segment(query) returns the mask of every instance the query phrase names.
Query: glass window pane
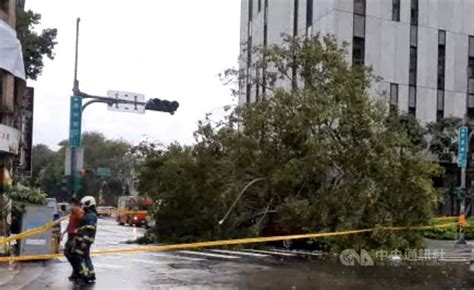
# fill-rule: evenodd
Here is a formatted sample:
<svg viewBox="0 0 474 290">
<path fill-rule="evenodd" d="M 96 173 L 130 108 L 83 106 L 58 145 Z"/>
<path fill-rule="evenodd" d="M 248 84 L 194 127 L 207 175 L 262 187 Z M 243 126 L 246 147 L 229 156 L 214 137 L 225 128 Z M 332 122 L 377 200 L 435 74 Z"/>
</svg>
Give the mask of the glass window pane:
<svg viewBox="0 0 474 290">
<path fill-rule="evenodd" d="M 307 0 L 306 13 L 306 26 L 309 27 L 313 25 L 313 0 Z"/>
<path fill-rule="evenodd" d="M 474 94 L 474 78 L 469 78 L 468 85 L 468 93 L 470 94 Z"/>
<path fill-rule="evenodd" d="M 470 36 L 469 39 L 469 55 L 470 57 L 474 57 L 474 36 Z"/>
<path fill-rule="evenodd" d="M 390 89 L 390 104 L 393 105 L 397 105 L 398 103 L 398 84 L 391 84 Z"/>
<path fill-rule="evenodd" d="M 356 14 L 365 15 L 365 0 L 354 0 L 354 13 Z"/>
<path fill-rule="evenodd" d="M 474 77 L 474 57 L 470 57 L 469 59 L 468 70 L 468 76 L 470 77 Z"/>
<path fill-rule="evenodd" d="M 409 89 L 409 108 L 415 108 L 416 106 L 416 87 L 410 86 Z"/>
<path fill-rule="evenodd" d="M 418 1 L 416 0 L 411 0 L 411 24 L 413 25 L 417 25 L 418 23 Z"/>
<path fill-rule="evenodd" d="M 468 94 L 468 107 L 470 108 L 474 108 L 474 94 L 470 94 L 469 96 Z"/>
<path fill-rule="evenodd" d="M 365 36 L 365 17 L 360 15 L 354 15 L 354 36 L 364 38 Z"/>
<path fill-rule="evenodd" d="M 413 24 L 410 29 L 410 46 L 415 47 L 417 46 L 417 33 L 418 31 L 417 26 L 413 26 Z"/>
<path fill-rule="evenodd" d="M 392 0 L 392 21 L 400 21 L 400 0 Z"/>
<path fill-rule="evenodd" d="M 353 44 L 353 64 L 360 65 L 364 64 L 364 50 L 365 42 L 363 38 L 354 37 Z"/>
<path fill-rule="evenodd" d="M 438 43 L 441 45 L 445 45 L 446 37 L 446 32 L 442 30 L 439 30 L 438 37 Z"/>
<path fill-rule="evenodd" d="M 444 91 L 442 90 L 438 90 L 437 93 L 437 110 L 444 110 Z"/>
<path fill-rule="evenodd" d="M 436 120 L 438 121 L 444 118 L 444 112 L 443 110 L 439 110 L 437 111 L 437 115 L 436 119 L 437 118 Z"/>
<path fill-rule="evenodd" d="M 414 85 L 416 84 L 417 74 L 417 49 L 412 47 L 410 50 L 410 54 L 409 75 L 409 83 L 410 85 Z"/>
</svg>

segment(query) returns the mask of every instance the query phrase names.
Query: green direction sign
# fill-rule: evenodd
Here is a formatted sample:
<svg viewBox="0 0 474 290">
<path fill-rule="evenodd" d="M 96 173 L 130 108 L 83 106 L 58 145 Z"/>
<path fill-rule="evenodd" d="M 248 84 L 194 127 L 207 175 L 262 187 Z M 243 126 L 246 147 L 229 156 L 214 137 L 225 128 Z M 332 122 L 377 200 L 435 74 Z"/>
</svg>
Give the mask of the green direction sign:
<svg viewBox="0 0 474 290">
<path fill-rule="evenodd" d="M 111 169 L 109 168 L 97 168 L 96 174 L 99 176 L 110 176 L 111 174 Z"/>
<path fill-rule="evenodd" d="M 467 158 L 469 142 L 468 139 L 468 129 L 466 126 L 462 126 L 464 127 L 459 128 L 458 139 L 458 167 L 462 168 L 466 168 L 467 164 Z"/>
<path fill-rule="evenodd" d="M 81 133 L 82 111 L 82 98 L 79 96 L 72 96 L 70 103 L 70 116 L 69 139 L 69 147 L 76 148 L 81 146 Z"/>
</svg>

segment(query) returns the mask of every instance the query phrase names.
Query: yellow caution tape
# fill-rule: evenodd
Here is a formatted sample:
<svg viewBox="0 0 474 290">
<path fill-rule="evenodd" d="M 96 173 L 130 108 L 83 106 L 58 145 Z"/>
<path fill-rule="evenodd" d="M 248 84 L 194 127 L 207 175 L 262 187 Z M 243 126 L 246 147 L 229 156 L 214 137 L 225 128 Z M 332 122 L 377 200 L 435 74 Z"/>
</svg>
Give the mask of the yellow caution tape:
<svg viewBox="0 0 474 290">
<path fill-rule="evenodd" d="M 443 217 L 437 217 L 432 219 L 438 221 L 447 220 L 453 220 L 453 221 L 458 219 L 458 216 L 447 216 Z"/>
<path fill-rule="evenodd" d="M 148 211 L 141 211 L 123 210 L 97 210 L 98 214 L 132 214 L 130 215 L 137 214 L 142 214 L 147 215 L 149 214 Z"/>
<path fill-rule="evenodd" d="M 111 254 L 115 254 L 134 253 L 156 251 L 164 251 L 179 250 L 203 248 L 223 246 L 237 245 L 278 241 L 315 238 L 328 237 L 343 236 L 364 233 L 373 232 L 375 229 L 361 229 L 355 230 L 323 233 L 307 234 L 280 236 L 264 237 L 248 238 L 228 240 L 224 240 L 201 242 L 154 246 L 147 246 L 122 249 L 101 250 L 91 253 L 92 256 Z M 14 257 L 0 257 L 0 263 L 22 261 L 45 260 L 58 258 L 62 256 L 62 254 L 51 254 L 47 255 L 26 256 Z M 420 230 L 434 228 L 443 228 L 457 225 L 457 223 L 446 223 L 446 224 L 410 227 L 385 227 L 380 229 L 391 231 L 408 230 Z"/>
<path fill-rule="evenodd" d="M 62 222 L 64 220 L 68 218 L 68 216 L 65 216 L 60 219 L 55 221 L 36 228 L 31 229 L 15 235 L 10 236 L 6 238 L 0 240 L 0 244 L 4 244 L 12 241 L 21 239 L 39 234 L 47 230 L 56 226 Z"/>
</svg>

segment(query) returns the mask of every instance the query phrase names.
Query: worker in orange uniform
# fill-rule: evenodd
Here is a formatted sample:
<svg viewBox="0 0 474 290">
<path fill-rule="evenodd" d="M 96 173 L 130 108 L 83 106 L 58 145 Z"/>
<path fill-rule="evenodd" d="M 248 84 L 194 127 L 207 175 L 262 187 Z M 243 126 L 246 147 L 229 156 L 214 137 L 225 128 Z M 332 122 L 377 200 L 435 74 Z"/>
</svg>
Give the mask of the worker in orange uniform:
<svg viewBox="0 0 474 290">
<path fill-rule="evenodd" d="M 76 198 L 73 198 L 70 200 L 71 212 L 68 225 L 66 230 L 68 235 L 67 240 L 65 246 L 64 254 L 67 259 L 71 265 L 73 270 L 71 275 L 69 276 L 69 280 L 74 281 L 78 279 L 80 275 L 79 274 L 81 270 L 79 260 L 78 262 L 77 257 L 74 252 L 74 239 L 76 236 L 81 222 L 84 217 L 84 211 L 81 207 L 80 201 Z"/>
</svg>

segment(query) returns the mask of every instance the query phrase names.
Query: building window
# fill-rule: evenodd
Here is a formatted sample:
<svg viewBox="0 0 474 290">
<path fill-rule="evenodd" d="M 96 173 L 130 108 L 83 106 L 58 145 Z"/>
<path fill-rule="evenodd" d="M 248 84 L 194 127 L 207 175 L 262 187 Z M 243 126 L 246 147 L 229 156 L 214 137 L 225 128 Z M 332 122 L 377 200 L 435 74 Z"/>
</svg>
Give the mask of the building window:
<svg viewBox="0 0 474 290">
<path fill-rule="evenodd" d="M 262 5 L 261 4 L 261 0 L 258 0 L 258 13 L 262 12 L 261 11 Z"/>
<path fill-rule="evenodd" d="M 469 78 L 474 78 L 474 57 L 469 57 L 468 70 L 468 74 Z"/>
<path fill-rule="evenodd" d="M 392 21 L 400 21 L 400 0 L 392 0 Z"/>
<path fill-rule="evenodd" d="M 390 85 L 390 111 L 391 113 L 395 112 L 398 106 L 398 84 L 392 83 Z"/>
<path fill-rule="evenodd" d="M 365 22 L 366 0 L 354 0 L 354 4 L 353 9 L 354 9 L 353 24 L 353 65 L 363 65 L 365 60 L 364 61 L 365 55 Z"/>
<path fill-rule="evenodd" d="M 468 118 L 474 118 L 474 94 L 468 94 L 467 111 Z"/>
<path fill-rule="evenodd" d="M 410 50 L 409 77 L 409 85 L 416 85 L 417 75 L 417 48 L 415 47 L 411 47 Z"/>
<path fill-rule="evenodd" d="M 364 38 L 354 37 L 353 42 L 353 64 L 356 65 L 363 65 L 364 63 L 365 46 L 365 42 Z"/>
<path fill-rule="evenodd" d="M 418 9 L 419 5 L 418 4 L 418 0 L 411 0 L 411 16 L 410 23 L 413 25 L 418 25 Z"/>
<path fill-rule="evenodd" d="M 438 90 L 437 93 L 437 121 L 438 121 L 444 118 L 444 92 L 445 94 L 444 90 Z"/>
<path fill-rule="evenodd" d="M 268 1 L 270 0 L 264 0 L 264 28 L 263 43 L 264 47 L 267 47 L 268 43 Z M 267 81 L 266 68 L 266 61 L 264 58 L 264 62 L 262 70 L 262 97 L 265 98 Z"/>
<path fill-rule="evenodd" d="M 411 0 L 411 16 L 410 39 L 410 45 L 409 68 L 409 90 L 408 111 L 410 115 L 416 116 L 417 91 L 416 87 L 417 83 L 417 45 L 418 35 L 417 31 L 418 17 L 418 0 Z"/>
<path fill-rule="evenodd" d="M 306 5 L 306 21 L 307 35 L 310 35 L 312 31 L 311 30 L 311 29 L 313 25 L 313 0 L 307 0 Z"/>
<path fill-rule="evenodd" d="M 298 34 L 298 20 L 299 4 L 299 0 L 294 0 L 293 23 L 293 35 L 295 38 Z"/>
<path fill-rule="evenodd" d="M 408 111 L 410 115 L 416 116 L 416 110 L 417 96 L 416 87 L 414 86 L 409 86 L 409 94 L 408 107 Z"/>
<path fill-rule="evenodd" d="M 354 13 L 357 14 L 361 15 L 365 15 L 366 7 L 366 1 L 364 0 L 354 0 Z"/>
<path fill-rule="evenodd" d="M 438 37 L 438 44 L 441 45 L 445 45 L 446 43 L 446 32 L 443 30 L 439 30 Z"/>
<path fill-rule="evenodd" d="M 411 25 L 410 30 L 410 46 L 413 47 L 417 47 L 417 37 L 418 39 L 417 30 L 417 26 Z"/>
<path fill-rule="evenodd" d="M 438 89 L 440 89 L 444 90 L 445 80 L 445 65 L 446 49 L 445 44 L 446 36 L 446 32 L 442 30 L 439 30 L 438 37 L 438 76 L 437 85 Z"/>
<path fill-rule="evenodd" d="M 248 0 L 248 10 L 249 8 L 248 13 L 249 11 L 248 15 L 248 19 L 250 23 L 251 22 L 253 17 L 253 0 Z"/>
<path fill-rule="evenodd" d="M 437 94 L 437 121 L 441 120 L 444 116 L 445 92 L 444 93 L 445 83 L 445 69 L 446 47 L 446 32 L 443 30 L 438 30 L 438 56 L 437 89 L 438 87 Z"/>
<path fill-rule="evenodd" d="M 469 55 L 470 57 L 474 57 L 474 36 L 469 36 Z"/>
<path fill-rule="evenodd" d="M 354 37 L 366 38 L 365 37 L 365 17 L 360 15 L 356 15 L 358 14 L 354 15 L 354 29 L 353 33 Z"/>
<path fill-rule="evenodd" d="M 248 15 L 248 28 L 247 33 L 248 31 L 247 50 L 247 69 L 246 84 L 247 82 L 246 89 L 246 102 L 249 103 L 251 102 L 251 91 L 252 87 L 251 82 L 250 69 L 252 65 L 252 28 L 253 22 L 252 24 L 253 14 L 253 0 L 248 0 L 248 8 L 249 6 Z"/>
</svg>

